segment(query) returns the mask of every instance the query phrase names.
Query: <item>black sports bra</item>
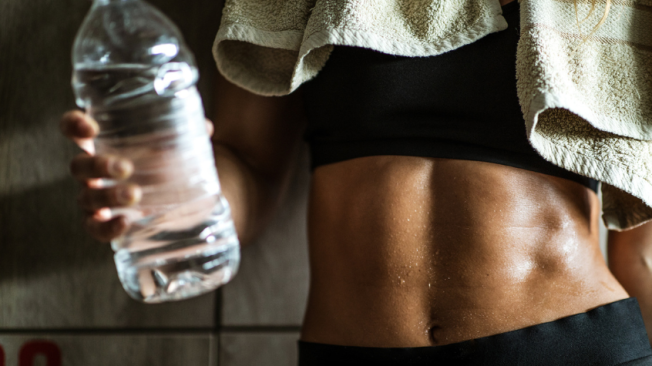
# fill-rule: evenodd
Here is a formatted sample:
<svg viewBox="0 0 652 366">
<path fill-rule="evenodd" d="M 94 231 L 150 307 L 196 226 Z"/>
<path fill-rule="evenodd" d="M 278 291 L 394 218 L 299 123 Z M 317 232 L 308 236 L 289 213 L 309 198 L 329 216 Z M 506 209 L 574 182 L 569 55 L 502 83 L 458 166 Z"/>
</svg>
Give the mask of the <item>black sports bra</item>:
<svg viewBox="0 0 652 366">
<path fill-rule="evenodd" d="M 311 148 L 313 168 L 323 165 L 360 157 L 379 155 L 403 155 L 483 161 L 516 167 L 572 180 L 597 191 L 598 181 L 568 171 L 545 160 L 531 147 L 526 136 L 525 124 L 517 96 L 515 62 L 517 44 L 519 39 L 519 3 L 515 1 L 503 7 L 503 12 L 510 28 L 491 34 L 471 44 L 441 55 L 429 57 L 405 57 L 386 54 L 368 49 L 336 45 L 329 59 L 316 78 L 303 85 L 308 124 L 305 137 Z"/>
</svg>

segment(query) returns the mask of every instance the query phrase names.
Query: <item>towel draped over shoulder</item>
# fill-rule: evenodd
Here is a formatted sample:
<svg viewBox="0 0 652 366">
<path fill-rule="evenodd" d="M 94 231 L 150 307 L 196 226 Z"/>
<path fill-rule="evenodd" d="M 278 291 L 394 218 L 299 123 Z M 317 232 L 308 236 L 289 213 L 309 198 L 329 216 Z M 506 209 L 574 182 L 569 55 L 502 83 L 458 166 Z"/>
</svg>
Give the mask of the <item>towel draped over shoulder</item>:
<svg viewBox="0 0 652 366">
<path fill-rule="evenodd" d="M 607 0 L 598 0 L 596 9 L 590 17 L 591 0 L 578 0 L 578 19 L 574 0 L 521 0 L 521 35 L 517 56 L 517 80 L 518 94 L 530 143 L 545 159 L 570 171 L 602 181 L 603 219 L 609 229 L 621 230 L 637 226 L 652 219 L 652 0 L 613 0 L 607 20 L 595 33 L 591 32 L 602 17 Z M 328 59 L 334 45 L 358 46 L 396 55 L 420 57 L 437 55 L 471 43 L 489 34 L 507 28 L 498 0 L 226 0 L 221 23 L 214 45 L 214 56 L 220 72 L 234 84 L 257 94 L 271 96 L 287 95 L 317 75 Z"/>
</svg>

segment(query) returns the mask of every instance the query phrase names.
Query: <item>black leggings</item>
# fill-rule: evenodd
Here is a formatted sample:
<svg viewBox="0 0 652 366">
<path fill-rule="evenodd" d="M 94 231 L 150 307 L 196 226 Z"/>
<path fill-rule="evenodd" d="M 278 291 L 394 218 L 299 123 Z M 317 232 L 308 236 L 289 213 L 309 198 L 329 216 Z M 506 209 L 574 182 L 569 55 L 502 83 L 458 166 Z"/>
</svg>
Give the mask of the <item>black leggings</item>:
<svg viewBox="0 0 652 366">
<path fill-rule="evenodd" d="M 599 307 L 590 311 L 522 329 L 486 337 L 443 346 L 410 348 L 373 348 L 326 345 L 299 341 L 299 366 L 364 366 L 391 366 L 398 365 L 421 366 L 462 365 L 503 366 L 519 365 L 526 366 L 542 366 L 569 365 L 573 366 L 598 365 L 602 366 L 627 365 L 652 365 L 652 352 L 637 301 L 634 297 Z"/>
</svg>

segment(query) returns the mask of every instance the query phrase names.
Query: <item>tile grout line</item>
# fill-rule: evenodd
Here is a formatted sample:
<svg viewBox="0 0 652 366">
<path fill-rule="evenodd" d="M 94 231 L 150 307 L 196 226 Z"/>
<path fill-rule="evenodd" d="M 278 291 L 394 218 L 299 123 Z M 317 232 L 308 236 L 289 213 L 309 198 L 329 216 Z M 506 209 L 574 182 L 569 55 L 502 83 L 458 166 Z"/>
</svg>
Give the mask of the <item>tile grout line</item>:
<svg viewBox="0 0 652 366">
<path fill-rule="evenodd" d="M 186 327 L 180 328 L 106 328 L 97 327 L 99 328 L 0 328 L 0 335 L 5 335 L 40 334 L 108 334 L 144 334 L 144 335 L 157 333 L 170 334 L 198 334 L 215 333 L 216 329 L 212 327 L 200 327 L 190 328 Z"/>
<path fill-rule="evenodd" d="M 289 325 L 284 326 L 282 325 L 275 326 L 253 325 L 249 325 L 245 326 L 224 326 L 219 329 L 220 333 L 292 333 L 301 331 L 301 326 Z"/>
<path fill-rule="evenodd" d="M 302 326 L 290 325 L 233 325 L 231 326 L 211 327 L 157 328 L 89 328 L 0 328 L 0 335 L 44 334 L 141 334 L 145 335 L 150 334 L 200 334 L 208 333 L 218 336 L 222 333 L 253 333 L 257 332 L 266 333 L 275 333 L 300 332 Z"/>
<path fill-rule="evenodd" d="M 215 323 L 216 333 L 215 335 L 216 339 L 215 343 L 217 349 L 215 353 L 215 358 L 212 362 L 210 366 L 218 366 L 221 362 L 221 354 L 222 350 L 221 339 L 221 331 L 223 320 L 222 321 L 223 313 L 222 315 L 223 303 L 223 287 L 220 287 L 215 294 Z"/>
</svg>

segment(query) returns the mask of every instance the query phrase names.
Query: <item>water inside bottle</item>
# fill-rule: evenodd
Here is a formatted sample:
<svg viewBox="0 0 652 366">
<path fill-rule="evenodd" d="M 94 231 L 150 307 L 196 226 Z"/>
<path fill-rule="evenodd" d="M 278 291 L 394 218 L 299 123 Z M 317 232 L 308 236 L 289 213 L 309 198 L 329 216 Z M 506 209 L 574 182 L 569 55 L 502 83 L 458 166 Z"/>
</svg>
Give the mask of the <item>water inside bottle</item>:
<svg viewBox="0 0 652 366">
<path fill-rule="evenodd" d="M 187 298 L 209 291 L 229 281 L 237 270 L 239 263 L 239 245 L 231 217 L 229 205 L 222 195 L 215 167 L 211 143 L 205 127 L 203 108 L 196 88 L 187 79 L 193 77 L 186 66 L 174 64 L 163 67 L 141 67 L 137 65 L 123 65 L 100 69 L 89 67 L 76 69 L 75 83 L 80 101 L 100 126 L 100 132 L 95 141 L 97 154 L 108 154 L 127 157 L 134 163 L 134 172 L 128 181 L 139 185 L 143 193 L 141 201 L 136 206 L 113 210 L 114 214 L 124 215 L 131 225 L 127 233 L 113 242 L 118 273 L 125 289 L 133 297 L 150 303 Z"/>
</svg>

